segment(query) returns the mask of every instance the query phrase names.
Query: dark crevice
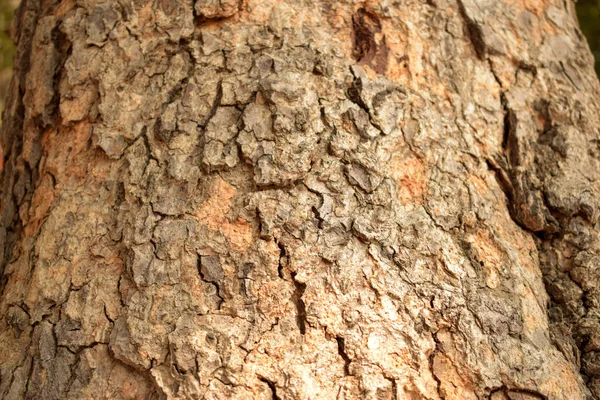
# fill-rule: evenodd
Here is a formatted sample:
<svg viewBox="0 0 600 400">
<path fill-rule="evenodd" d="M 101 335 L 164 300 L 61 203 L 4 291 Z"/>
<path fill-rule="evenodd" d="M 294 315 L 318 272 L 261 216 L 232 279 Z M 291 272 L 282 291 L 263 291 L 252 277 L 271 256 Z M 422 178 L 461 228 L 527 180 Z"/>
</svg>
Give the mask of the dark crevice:
<svg viewBox="0 0 600 400">
<path fill-rule="evenodd" d="M 488 57 L 487 61 L 489 68 L 489 69 L 493 76 L 501 92 L 500 91 L 501 104 L 505 107 L 504 110 L 506 112 L 507 100 L 505 95 L 504 86 L 501 80 L 494 69 L 493 65 L 489 58 Z"/>
<path fill-rule="evenodd" d="M 490 159 L 486 159 L 486 163 L 489 169 L 495 173 L 495 177 L 501 189 L 504 193 L 507 198 L 507 202 L 509 206 L 509 209 L 513 201 L 513 187 L 509 176 L 506 170 L 497 161 Z"/>
<path fill-rule="evenodd" d="M 121 181 L 117 183 L 116 188 L 115 208 L 117 208 L 125 201 L 126 197 L 126 191 L 124 183 Z"/>
<path fill-rule="evenodd" d="M 318 210 L 314 205 L 312 208 L 311 206 L 311 211 L 316 222 L 317 228 L 322 230 L 324 227 L 324 222 L 325 222 L 320 216 L 320 214 Z"/>
<path fill-rule="evenodd" d="M 470 18 L 467 13 L 464 5 L 462 1 L 458 0 L 459 11 L 467 29 L 467 32 L 473 46 L 478 57 L 482 60 L 486 58 L 487 48 L 483 37 L 483 33 L 480 25 Z"/>
<path fill-rule="evenodd" d="M 88 344 L 74 345 L 58 345 L 55 347 L 59 348 L 63 348 L 67 350 L 71 353 L 75 355 L 79 355 L 83 351 L 87 349 L 92 349 L 97 346 L 100 345 L 108 345 L 109 342 L 106 342 L 94 341 Z M 77 331 L 79 330 L 78 328 Z"/>
<path fill-rule="evenodd" d="M 109 316 L 106 308 L 106 304 L 104 304 L 103 307 L 103 311 L 106 318 L 114 327 L 114 320 L 109 317 L 111 316 Z"/>
<path fill-rule="evenodd" d="M 569 81 L 573 86 L 575 88 L 579 90 L 579 87 L 573 80 L 566 70 L 563 62 L 561 61 L 560 60 L 560 65 L 564 75 L 566 76 Z"/>
<path fill-rule="evenodd" d="M 122 296 L 121 286 L 121 282 L 123 278 L 123 276 L 120 276 L 117 285 L 117 290 L 119 294 L 119 299 L 121 307 L 124 308 L 126 306 Z"/>
<path fill-rule="evenodd" d="M 512 220 L 525 231 L 533 235 L 543 239 L 556 232 L 557 226 L 556 220 L 549 211 L 545 217 L 545 225 L 539 229 L 534 229 L 537 227 L 528 225 L 527 219 L 522 214 L 524 205 L 528 210 L 533 208 L 530 204 L 523 203 L 523 199 L 526 195 L 516 190 L 520 188 L 515 181 L 516 178 L 512 175 L 511 169 L 508 167 L 503 159 L 494 160 L 489 158 L 485 160 L 489 169 L 494 172 L 495 178 L 500 188 L 506 196 L 506 202 L 508 210 Z M 520 190 L 524 191 L 522 184 Z"/>
<path fill-rule="evenodd" d="M 301 334 L 304 335 L 306 331 L 306 307 L 305 303 L 302 298 L 303 295 L 306 289 L 306 284 L 299 282 L 295 279 L 296 275 L 296 272 L 292 272 L 292 278 L 295 288 L 294 295 L 293 293 L 292 299 L 295 305 L 297 310 L 296 321 Z"/>
<path fill-rule="evenodd" d="M 525 61 L 520 60 L 516 63 L 518 64 L 518 69 L 521 70 L 531 73 L 535 78 L 537 75 L 537 67 L 534 65 L 526 63 Z"/>
<path fill-rule="evenodd" d="M 188 82 L 188 78 L 184 78 L 183 80 L 178 83 L 168 92 L 167 97 L 167 104 L 170 104 L 174 102 L 182 97 L 183 90 L 185 86 L 186 86 Z"/>
<path fill-rule="evenodd" d="M 210 111 L 208 116 L 205 120 L 200 126 L 204 130 L 208 124 L 209 121 L 213 118 L 216 113 L 217 109 L 221 103 L 223 92 L 222 84 L 222 80 L 219 80 L 218 84 L 217 85 L 216 95 L 214 100 Z"/>
<path fill-rule="evenodd" d="M 65 33 L 60 30 L 61 24 L 60 22 L 52 31 L 51 37 L 54 46 L 58 54 L 58 61 L 53 78 L 53 97 L 48 106 L 48 115 L 54 116 L 56 120 L 60 120 L 60 95 L 59 86 L 64 70 L 64 66 L 66 61 L 72 53 L 72 44 Z"/>
<path fill-rule="evenodd" d="M 549 398 L 543 394 L 538 391 L 534 390 L 519 388 L 510 388 L 503 384 L 503 386 L 491 389 L 488 399 L 492 399 L 494 395 L 498 393 L 502 393 L 510 399 L 524 397 L 520 395 L 524 395 L 530 398 L 536 398 L 542 400 L 546 400 Z M 511 396 L 511 394 L 515 395 L 517 396 Z"/>
<path fill-rule="evenodd" d="M 148 165 L 151 160 L 153 160 L 158 164 L 156 165 L 161 165 L 158 159 L 153 155 L 151 146 L 149 140 L 148 136 L 147 127 L 144 127 L 142 130 L 141 137 L 143 141 L 146 151 L 146 159 L 147 163 L 146 164 L 146 169 Z"/>
<path fill-rule="evenodd" d="M 391 397 L 392 400 L 398 400 L 397 394 L 398 390 L 396 379 L 390 377 L 384 376 L 384 380 L 385 379 L 391 383 L 391 388 L 392 392 Z"/>
<path fill-rule="evenodd" d="M 489 169 L 494 171 L 497 182 L 507 198 L 507 207 L 513 220 L 526 231 L 530 232 L 535 235 L 540 235 L 542 231 L 545 235 L 554 233 L 558 231 L 558 225 L 556 214 L 544 201 L 543 194 L 534 183 L 533 172 L 522 169 L 521 149 L 523 145 L 520 141 L 517 134 L 518 123 L 517 115 L 508 105 L 506 97 L 502 92 L 501 99 L 504 110 L 503 129 L 503 138 L 502 142 L 503 154 L 485 160 Z"/>
<path fill-rule="evenodd" d="M 167 143 L 169 142 L 171 138 L 172 132 L 168 131 L 162 129 L 162 119 L 159 115 L 156 120 L 154 126 L 154 134 L 157 140 L 161 142 Z"/>
<path fill-rule="evenodd" d="M 362 99 L 360 95 L 362 88 L 362 81 L 358 78 L 354 77 L 353 83 L 352 83 L 351 87 L 347 89 L 347 96 L 350 101 L 357 105 L 366 112 L 370 115 L 369 109 Z"/>
<path fill-rule="evenodd" d="M 177 363 L 173 361 L 172 356 L 171 357 L 171 363 L 174 368 L 179 375 L 185 375 L 188 373 L 182 369 L 181 368 Z"/>
<path fill-rule="evenodd" d="M 211 285 L 215 288 L 215 294 L 219 299 L 217 309 L 220 310 L 223 303 L 224 299 L 221 293 L 220 288 L 216 280 L 212 278 L 207 276 L 203 272 L 202 257 L 198 256 L 197 259 L 197 268 L 199 276 L 202 281 Z"/>
<path fill-rule="evenodd" d="M 508 107 L 503 100 L 505 113 L 504 114 L 503 140 L 502 145 L 508 161 L 511 167 L 518 167 L 521 163 L 519 151 L 519 144 L 516 132 L 517 126 L 517 118 L 515 112 Z"/>
<path fill-rule="evenodd" d="M 184 90 L 189 80 L 188 78 L 184 78 L 175 85 L 167 94 L 167 100 L 162 105 L 162 111 L 160 114 L 164 113 L 169 105 L 175 102 L 180 99 L 183 95 Z M 156 119 L 154 126 L 154 134 L 157 139 L 162 142 L 167 143 L 169 142 L 174 133 L 168 130 L 162 129 L 162 119 L 160 115 Z M 145 126 L 146 131 L 141 135 L 142 137 L 147 136 L 147 129 Z M 150 149 L 149 145 L 147 149 Z M 193 58 L 190 56 L 191 60 Z"/>
<path fill-rule="evenodd" d="M 434 360 L 437 353 L 438 353 L 440 344 L 437 338 L 437 334 L 433 332 L 432 337 L 435 342 L 435 347 L 434 351 L 430 354 L 429 359 L 429 368 L 431 372 L 432 376 L 436 382 L 438 395 L 442 400 L 446 399 L 441 390 L 441 381 L 437 376 L 435 373 L 434 368 Z"/>
<path fill-rule="evenodd" d="M 299 185 L 303 184 L 303 179 L 301 178 L 299 179 L 282 181 L 281 183 L 257 184 L 254 190 L 256 192 L 276 190 L 291 190 L 295 188 Z"/>
<path fill-rule="evenodd" d="M 267 385 L 271 391 L 273 400 L 280 400 L 280 398 L 277 394 L 277 389 L 274 382 L 267 379 L 263 377 L 259 377 L 259 380 Z"/>
<path fill-rule="evenodd" d="M 331 129 L 332 127 L 328 121 L 327 118 L 325 107 L 321 106 L 320 109 L 320 113 L 321 119 L 325 127 Z M 321 99 L 319 99 L 319 103 L 321 103 Z"/>
<path fill-rule="evenodd" d="M 505 98 L 503 94 L 502 98 L 502 102 L 504 109 L 503 130 L 502 147 L 505 151 L 506 150 L 511 132 L 512 127 L 511 126 L 510 116 L 509 111 L 505 103 Z"/>
<path fill-rule="evenodd" d="M 278 266 L 278 274 L 279 278 L 283 279 L 284 277 L 284 266 L 287 261 L 286 255 L 286 251 L 284 246 L 281 242 L 277 241 L 276 242 L 276 243 L 280 250 Z"/>
<path fill-rule="evenodd" d="M 338 352 L 344 361 L 344 372 L 345 376 L 349 376 L 351 375 L 350 370 L 350 365 L 352 361 L 346 352 L 345 347 L 345 339 L 342 337 L 336 337 Z"/>
<path fill-rule="evenodd" d="M 346 91 L 346 97 L 353 103 L 366 112 L 369 117 L 369 121 L 371 125 L 372 125 L 381 132 L 383 132 L 381 127 L 373 120 L 372 114 L 368 106 L 366 105 L 361 96 L 362 88 L 362 80 L 356 76 L 352 68 L 350 70 L 354 78 L 352 84 Z M 399 90 L 403 93 L 402 89 L 396 88 L 392 88 L 385 91 L 377 93 L 374 99 L 374 102 L 377 102 L 382 93 L 386 94 L 393 91 Z M 375 107 L 375 103 L 373 106 Z"/>
</svg>

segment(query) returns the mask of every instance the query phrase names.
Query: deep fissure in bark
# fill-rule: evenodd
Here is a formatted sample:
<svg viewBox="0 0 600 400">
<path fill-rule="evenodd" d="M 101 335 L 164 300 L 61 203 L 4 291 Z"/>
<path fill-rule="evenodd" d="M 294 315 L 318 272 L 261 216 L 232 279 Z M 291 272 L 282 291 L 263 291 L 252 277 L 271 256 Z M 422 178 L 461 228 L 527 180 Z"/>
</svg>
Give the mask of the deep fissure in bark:
<svg viewBox="0 0 600 400">
<path fill-rule="evenodd" d="M 276 389 L 275 383 L 263 377 L 262 376 L 259 380 L 265 383 L 269 388 L 272 394 L 272 399 L 275 400 L 280 400 L 280 398 L 277 394 L 277 387 Z"/>
<path fill-rule="evenodd" d="M 299 331 L 303 336 L 306 332 L 306 327 L 307 323 L 306 316 L 306 305 L 302 297 L 306 289 L 306 283 L 298 282 L 295 278 L 297 272 L 292 272 L 291 276 L 295 289 L 293 296 L 293 301 L 296 307 L 296 321 Z"/>
<path fill-rule="evenodd" d="M 348 355 L 345 350 L 345 339 L 341 337 L 336 337 L 338 352 L 344 361 L 344 372 L 345 376 L 347 376 L 351 375 L 350 370 L 350 365 L 352 361 Z"/>
<path fill-rule="evenodd" d="M 456 0 L 459 7 L 460 14 L 463 19 L 465 25 L 467 29 L 468 36 L 479 59 L 484 60 L 486 57 L 488 49 L 485 43 L 481 26 L 475 21 L 468 16 L 463 3 L 462 0 Z"/>
</svg>

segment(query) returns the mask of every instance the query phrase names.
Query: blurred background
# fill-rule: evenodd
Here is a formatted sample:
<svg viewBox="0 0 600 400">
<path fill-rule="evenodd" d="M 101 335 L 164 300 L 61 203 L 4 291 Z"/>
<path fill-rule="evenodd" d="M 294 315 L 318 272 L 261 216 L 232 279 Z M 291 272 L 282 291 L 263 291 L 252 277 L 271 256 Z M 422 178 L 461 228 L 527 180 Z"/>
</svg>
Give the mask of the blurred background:
<svg viewBox="0 0 600 400">
<path fill-rule="evenodd" d="M 4 103 L 10 80 L 12 71 L 12 64 L 15 48 L 13 43 L 9 36 L 8 32 L 10 24 L 14 11 L 21 0 L 0 0 L 0 116 L 4 108 Z"/>
<path fill-rule="evenodd" d="M 595 68 L 598 75 L 600 78 L 600 0 L 579 0 L 576 4 L 577 8 L 577 12 L 581 28 L 590 46 L 595 58 Z"/>
<path fill-rule="evenodd" d="M 4 103 L 11 76 L 12 62 L 15 50 L 14 46 L 10 38 L 8 32 L 11 20 L 15 9 L 21 0 L 0 0 L 0 114 L 4 109 Z M 595 67 L 597 73 L 600 77 L 600 0 L 576 0 L 577 12 L 581 28 L 587 39 L 596 60 Z"/>
</svg>

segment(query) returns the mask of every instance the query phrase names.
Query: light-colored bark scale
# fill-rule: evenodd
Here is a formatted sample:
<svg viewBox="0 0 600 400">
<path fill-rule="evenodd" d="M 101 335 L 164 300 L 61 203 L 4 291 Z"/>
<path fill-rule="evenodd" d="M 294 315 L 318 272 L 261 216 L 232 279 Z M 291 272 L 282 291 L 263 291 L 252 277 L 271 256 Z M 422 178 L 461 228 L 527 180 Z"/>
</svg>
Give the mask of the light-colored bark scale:
<svg viewBox="0 0 600 400">
<path fill-rule="evenodd" d="M 0 332 L 0 397 L 6 399 L 159 398 L 182 399 L 565 399 L 600 398 L 600 238 L 597 227 L 600 193 L 600 88 L 570 1 L 423 0 L 393 1 L 182 0 L 178 1 L 24 0 L 14 22 L 14 34 L 18 44 L 15 72 L 2 130 L 4 155 L 0 249 L 3 260 Z"/>
</svg>

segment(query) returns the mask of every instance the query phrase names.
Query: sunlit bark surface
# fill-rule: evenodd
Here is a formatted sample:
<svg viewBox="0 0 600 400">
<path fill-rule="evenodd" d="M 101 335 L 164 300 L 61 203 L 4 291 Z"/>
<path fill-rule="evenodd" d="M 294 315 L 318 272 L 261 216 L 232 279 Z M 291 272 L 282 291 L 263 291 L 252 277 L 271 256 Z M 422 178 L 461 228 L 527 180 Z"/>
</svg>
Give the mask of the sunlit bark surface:
<svg viewBox="0 0 600 400">
<path fill-rule="evenodd" d="M 572 399 L 600 399 L 600 234 L 597 228 L 600 205 L 600 89 L 589 50 L 579 30 L 571 0 L 408 0 L 404 1 L 212 0 L 24 0 L 15 17 L 13 34 L 19 48 L 0 140 L 4 150 L 0 223 L 0 399 Z"/>
</svg>

